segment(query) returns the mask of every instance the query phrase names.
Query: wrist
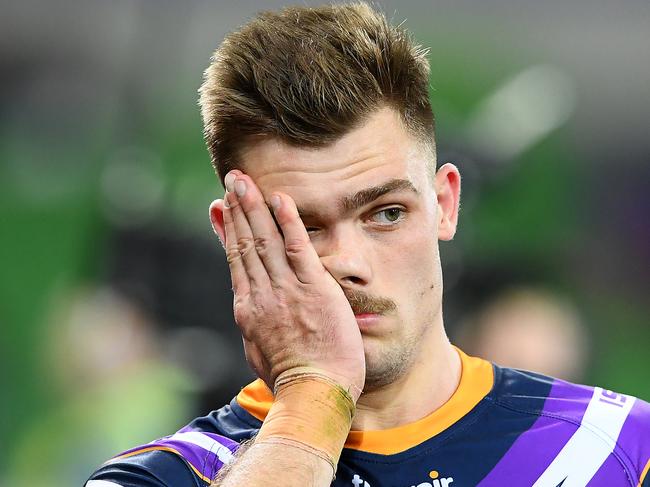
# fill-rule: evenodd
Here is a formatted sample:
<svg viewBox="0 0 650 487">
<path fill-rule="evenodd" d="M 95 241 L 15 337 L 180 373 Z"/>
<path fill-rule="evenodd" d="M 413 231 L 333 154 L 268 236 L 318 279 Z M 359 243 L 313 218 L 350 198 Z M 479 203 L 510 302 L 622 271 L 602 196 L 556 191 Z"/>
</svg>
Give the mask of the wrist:
<svg viewBox="0 0 650 487">
<path fill-rule="evenodd" d="M 323 381 L 337 387 L 345 392 L 352 401 L 354 406 L 362 393 L 362 388 L 363 380 L 360 380 L 361 388 L 356 382 L 349 378 L 323 369 L 307 366 L 300 366 L 289 369 L 277 376 L 274 385 L 274 396 L 276 395 L 278 387 L 289 383 L 296 384 L 306 379 L 311 379 Z"/>
<path fill-rule="evenodd" d="M 274 402 L 255 440 L 256 443 L 278 443 L 299 448 L 318 456 L 327 461 L 335 472 L 340 454 L 350 429 L 355 410 L 355 401 L 348 391 L 330 377 L 314 369 L 305 367 L 290 370 L 280 375 L 275 383 Z"/>
</svg>

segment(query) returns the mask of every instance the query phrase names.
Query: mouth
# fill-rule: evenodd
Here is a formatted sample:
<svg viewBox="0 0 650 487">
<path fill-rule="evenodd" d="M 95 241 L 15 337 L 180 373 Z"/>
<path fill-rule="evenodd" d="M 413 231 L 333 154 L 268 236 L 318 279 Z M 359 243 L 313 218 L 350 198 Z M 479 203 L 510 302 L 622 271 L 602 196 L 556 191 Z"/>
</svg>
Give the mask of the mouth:
<svg viewBox="0 0 650 487">
<path fill-rule="evenodd" d="M 381 317 L 381 315 L 376 313 L 367 313 L 369 312 L 357 313 L 355 311 L 355 316 L 357 323 L 359 327 L 362 332 L 374 328 L 378 324 Z"/>
</svg>

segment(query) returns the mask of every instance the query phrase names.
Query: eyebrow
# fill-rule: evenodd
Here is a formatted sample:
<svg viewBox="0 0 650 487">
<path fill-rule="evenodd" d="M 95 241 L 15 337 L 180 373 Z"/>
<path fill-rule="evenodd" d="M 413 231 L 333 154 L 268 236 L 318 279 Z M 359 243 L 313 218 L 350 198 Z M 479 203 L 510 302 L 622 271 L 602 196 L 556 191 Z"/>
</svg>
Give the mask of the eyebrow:
<svg viewBox="0 0 650 487">
<path fill-rule="evenodd" d="M 418 194 L 420 193 L 408 179 L 392 179 L 380 185 L 367 188 L 350 195 L 342 197 L 337 203 L 338 207 L 345 212 L 350 212 L 367 205 L 384 195 L 395 192 L 408 191 Z M 317 213 L 305 208 L 298 208 L 299 215 L 302 219 L 315 217 Z"/>
</svg>

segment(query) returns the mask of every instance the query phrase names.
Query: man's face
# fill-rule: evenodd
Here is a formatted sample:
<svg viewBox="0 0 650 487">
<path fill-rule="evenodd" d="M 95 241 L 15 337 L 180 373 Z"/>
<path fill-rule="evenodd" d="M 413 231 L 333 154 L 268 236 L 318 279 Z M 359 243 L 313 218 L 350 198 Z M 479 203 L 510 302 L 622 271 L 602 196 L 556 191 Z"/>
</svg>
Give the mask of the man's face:
<svg viewBox="0 0 650 487">
<path fill-rule="evenodd" d="M 456 168 L 445 164 L 432 179 L 427 170 L 436 162 L 402 127 L 397 114 L 391 109 L 382 109 L 374 114 L 367 123 L 326 148 L 310 149 L 289 146 L 276 139 L 266 139 L 247 146 L 241 156 L 242 169 L 255 181 L 267 201 L 273 191 L 285 192 L 294 199 L 323 265 L 340 284 L 350 301 L 362 333 L 367 365 L 366 390 L 371 390 L 396 380 L 418 360 L 428 337 L 441 332 L 442 277 L 437 239 L 451 239 L 454 235 L 458 205 L 459 179 Z"/>
</svg>

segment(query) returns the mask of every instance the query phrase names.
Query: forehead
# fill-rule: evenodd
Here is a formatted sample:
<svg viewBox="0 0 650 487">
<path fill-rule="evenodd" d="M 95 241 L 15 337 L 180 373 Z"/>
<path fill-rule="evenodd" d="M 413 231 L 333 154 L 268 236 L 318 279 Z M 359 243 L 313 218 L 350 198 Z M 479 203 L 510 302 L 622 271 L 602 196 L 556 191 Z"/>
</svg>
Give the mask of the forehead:
<svg viewBox="0 0 650 487">
<path fill-rule="evenodd" d="M 419 191 L 428 185 L 427 166 L 436 162 L 427 160 L 428 152 L 404 129 L 397 113 L 388 108 L 377 111 L 363 126 L 351 131 L 329 146 L 315 149 L 291 146 L 275 138 L 268 138 L 249 144 L 241 153 L 242 170 L 252 177 L 267 199 L 273 191 L 282 191 L 293 197 L 298 206 L 326 204 L 328 199 L 344 197 L 364 189 L 385 184 L 393 179 L 407 179 Z"/>
</svg>

